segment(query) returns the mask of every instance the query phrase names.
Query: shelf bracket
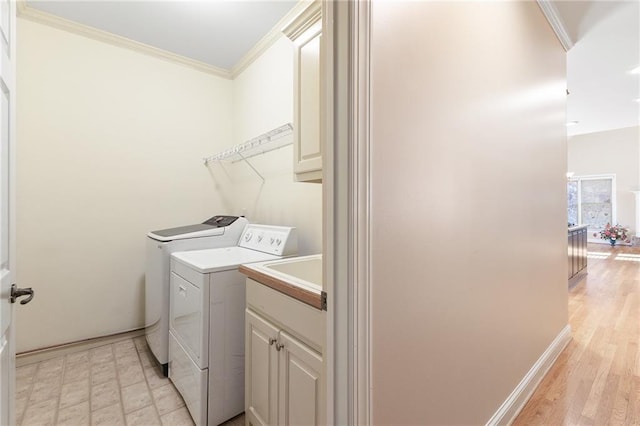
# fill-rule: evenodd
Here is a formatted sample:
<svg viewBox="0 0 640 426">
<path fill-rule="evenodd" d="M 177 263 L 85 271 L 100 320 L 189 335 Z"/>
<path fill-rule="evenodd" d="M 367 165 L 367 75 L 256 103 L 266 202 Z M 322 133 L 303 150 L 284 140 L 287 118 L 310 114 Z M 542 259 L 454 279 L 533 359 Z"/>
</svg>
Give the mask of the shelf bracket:
<svg viewBox="0 0 640 426">
<path fill-rule="evenodd" d="M 264 184 L 265 180 L 265 179 L 251 163 L 239 152 L 238 151 L 237 155 L 240 156 L 241 160 L 245 162 L 258 176 L 262 181 Z"/>
</svg>

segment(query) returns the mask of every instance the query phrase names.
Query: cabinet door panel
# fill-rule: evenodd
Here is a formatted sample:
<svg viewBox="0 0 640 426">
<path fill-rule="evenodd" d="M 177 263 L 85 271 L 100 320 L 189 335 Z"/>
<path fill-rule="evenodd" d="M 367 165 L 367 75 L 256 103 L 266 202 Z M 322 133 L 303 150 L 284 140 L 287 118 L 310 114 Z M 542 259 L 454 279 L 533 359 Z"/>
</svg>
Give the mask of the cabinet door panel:
<svg viewBox="0 0 640 426">
<path fill-rule="evenodd" d="M 322 92 L 323 83 L 321 65 L 323 61 L 321 6 L 320 1 L 315 1 L 282 31 L 294 42 L 294 169 L 296 181 L 307 181 L 320 182 L 322 178 L 322 107 L 323 103 Z"/>
<path fill-rule="evenodd" d="M 568 257 L 567 255 L 568 263 L 568 279 L 572 278 L 573 274 L 573 254 L 572 243 L 571 232 L 568 232 Z"/>
<path fill-rule="evenodd" d="M 279 387 L 278 396 L 279 400 L 278 419 L 278 425 L 322 425 L 323 402 L 323 389 L 321 380 L 322 362 L 321 356 L 306 345 L 281 330 L 278 343 L 284 345 L 280 351 L 279 360 Z"/>
<path fill-rule="evenodd" d="M 585 228 L 582 232 L 581 230 L 580 238 L 581 236 L 580 243 L 580 269 L 586 268 L 587 264 L 587 231 Z"/>
<path fill-rule="evenodd" d="M 278 329 L 247 309 L 246 313 L 245 360 L 245 410 L 248 422 L 254 425 L 276 424 L 277 396 L 277 374 L 278 368 L 277 357 L 278 353 L 270 342 L 278 338 Z"/>
<path fill-rule="evenodd" d="M 320 121 L 320 47 L 321 35 L 319 33 L 299 48 L 299 65 L 300 71 L 299 88 L 299 114 L 300 118 L 299 125 L 299 141 L 298 164 L 305 170 L 321 168 Z"/>
</svg>

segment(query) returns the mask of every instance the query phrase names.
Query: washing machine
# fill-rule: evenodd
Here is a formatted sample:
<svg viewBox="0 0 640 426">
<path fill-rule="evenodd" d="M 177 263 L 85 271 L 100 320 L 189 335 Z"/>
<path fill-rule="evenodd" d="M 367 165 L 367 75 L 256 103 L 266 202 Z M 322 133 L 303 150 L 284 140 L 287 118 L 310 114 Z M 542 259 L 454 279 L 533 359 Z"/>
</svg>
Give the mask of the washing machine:
<svg viewBox="0 0 640 426">
<path fill-rule="evenodd" d="M 162 366 L 164 374 L 168 376 L 169 306 L 170 256 L 172 252 L 224 247 L 236 246 L 243 230 L 248 222 L 244 217 L 217 215 L 203 222 L 203 223 L 149 232 L 147 235 L 145 285 L 145 333 L 148 346 L 157 360 Z"/>
<path fill-rule="evenodd" d="M 182 396 L 196 426 L 218 425 L 244 411 L 244 322 L 246 277 L 238 271 L 238 265 L 279 259 L 297 253 L 297 237 L 295 228 L 249 224 L 245 229 L 236 247 L 180 252 L 174 252 L 171 257 L 170 300 L 169 377 Z"/>
</svg>

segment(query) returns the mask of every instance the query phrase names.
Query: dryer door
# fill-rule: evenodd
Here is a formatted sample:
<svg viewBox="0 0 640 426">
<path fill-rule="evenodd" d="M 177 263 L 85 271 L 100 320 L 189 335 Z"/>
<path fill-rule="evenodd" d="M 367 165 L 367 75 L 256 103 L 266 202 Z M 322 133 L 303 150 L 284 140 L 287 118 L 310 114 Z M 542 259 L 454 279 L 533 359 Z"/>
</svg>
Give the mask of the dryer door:
<svg viewBox="0 0 640 426">
<path fill-rule="evenodd" d="M 196 286 L 175 273 L 171 272 L 170 315 L 170 328 L 171 332 L 196 364 L 201 368 L 208 368 L 208 349 L 206 335 L 208 331 L 208 314 L 206 310 L 208 306 L 208 295 L 204 295 L 203 289 Z"/>
</svg>

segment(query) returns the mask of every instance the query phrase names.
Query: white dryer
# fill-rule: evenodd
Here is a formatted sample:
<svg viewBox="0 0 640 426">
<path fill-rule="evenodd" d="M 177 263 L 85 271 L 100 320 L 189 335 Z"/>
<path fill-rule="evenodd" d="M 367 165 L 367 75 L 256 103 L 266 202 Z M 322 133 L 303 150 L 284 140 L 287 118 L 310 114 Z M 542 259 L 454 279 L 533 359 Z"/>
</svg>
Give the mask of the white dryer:
<svg viewBox="0 0 640 426">
<path fill-rule="evenodd" d="M 194 421 L 197 426 L 217 425 L 243 412 L 244 408 L 244 346 L 245 276 L 238 272 L 238 265 L 278 259 L 297 253 L 297 236 L 294 228 L 249 224 L 245 228 L 237 247 L 213 249 L 173 253 L 171 257 L 170 300 L 169 377 L 181 394 Z"/>
<path fill-rule="evenodd" d="M 248 221 L 243 217 L 218 215 L 211 218 L 200 224 L 191 225 L 149 232 L 147 236 L 145 284 L 145 332 L 147 343 L 158 362 L 162 365 L 164 374 L 168 376 L 169 314 L 169 294 L 170 256 L 171 252 L 236 246 L 243 230 Z"/>
</svg>

